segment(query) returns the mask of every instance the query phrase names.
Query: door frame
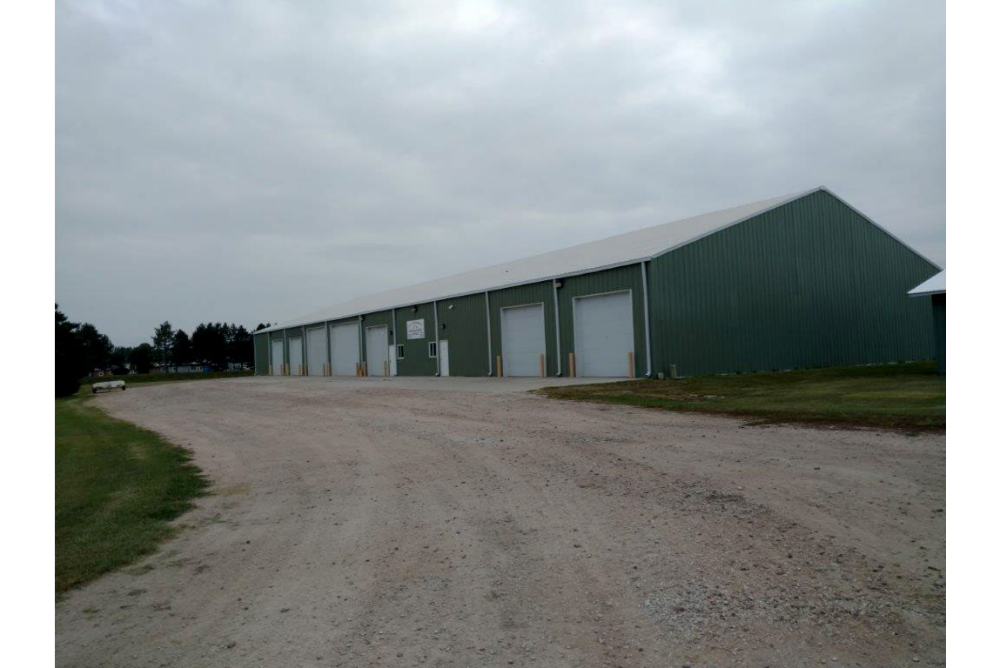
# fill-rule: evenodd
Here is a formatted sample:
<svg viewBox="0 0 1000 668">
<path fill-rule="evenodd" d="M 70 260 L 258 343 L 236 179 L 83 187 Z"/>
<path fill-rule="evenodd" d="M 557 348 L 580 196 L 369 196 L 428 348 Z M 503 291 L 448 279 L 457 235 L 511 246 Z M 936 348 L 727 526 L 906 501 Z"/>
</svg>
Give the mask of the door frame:
<svg viewBox="0 0 1000 668">
<path fill-rule="evenodd" d="M 500 348 L 504 377 L 509 377 L 508 357 L 506 349 L 507 338 L 505 329 L 506 317 L 505 311 L 509 310 L 536 306 L 540 306 L 542 310 L 542 339 L 544 348 L 543 353 L 546 359 L 546 368 L 548 363 L 547 338 L 547 330 L 545 320 L 545 301 L 534 302 L 500 307 L 500 333 L 501 337 Z M 540 376 L 524 376 L 527 377 L 542 377 Z"/>
<path fill-rule="evenodd" d="M 633 354 L 633 365 L 638 367 L 638 362 L 636 354 L 635 329 L 634 322 L 634 302 L 631 288 L 623 288 L 625 289 L 614 290 L 584 295 L 577 295 L 572 298 L 573 346 L 573 352 L 576 358 L 576 375 L 579 377 L 588 377 L 581 373 L 581 366 L 584 372 L 586 371 L 585 362 L 581 365 L 581 359 L 579 355 L 579 349 L 578 340 L 580 332 L 577 309 L 577 301 L 581 300 L 596 297 L 608 296 L 618 294 L 628 294 L 630 313 L 632 317 L 632 334 L 631 351 Z M 626 378 L 631 374 L 627 373 Z"/>
</svg>

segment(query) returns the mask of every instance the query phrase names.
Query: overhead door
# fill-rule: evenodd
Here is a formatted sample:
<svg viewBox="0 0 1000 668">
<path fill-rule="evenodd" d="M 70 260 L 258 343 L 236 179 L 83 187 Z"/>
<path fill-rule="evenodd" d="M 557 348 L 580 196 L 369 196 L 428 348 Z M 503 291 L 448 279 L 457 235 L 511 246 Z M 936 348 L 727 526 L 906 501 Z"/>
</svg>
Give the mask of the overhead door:
<svg viewBox="0 0 1000 668">
<path fill-rule="evenodd" d="M 325 366 L 328 362 L 327 355 L 326 332 L 325 328 L 316 328 L 307 330 L 307 361 L 308 375 L 313 376 L 322 376 L 325 372 Z"/>
<path fill-rule="evenodd" d="M 369 376 L 385 376 L 388 372 L 388 362 L 389 358 L 388 347 L 388 330 L 386 326 L 366 327 L 366 350 L 367 372 Z"/>
<path fill-rule="evenodd" d="M 271 356 L 270 363 L 272 375 L 282 375 L 283 371 L 283 340 L 277 339 L 271 341 Z"/>
<path fill-rule="evenodd" d="M 356 366 L 359 360 L 359 344 L 358 323 L 352 322 L 331 326 L 332 371 L 333 375 L 356 375 Z"/>
<path fill-rule="evenodd" d="M 630 375 L 629 361 L 630 353 L 634 353 L 633 318 L 631 292 L 624 291 L 615 293 L 584 297 L 574 298 L 574 316 L 576 371 L 578 376 L 597 377 L 626 377 Z"/>
<path fill-rule="evenodd" d="M 289 366 L 291 375 L 302 375 L 303 353 L 303 345 L 301 337 L 289 338 Z"/>
<path fill-rule="evenodd" d="M 541 304 L 526 306 L 505 308 L 501 310 L 502 330 L 502 349 L 504 374 L 508 376 L 542 376 L 543 356 L 546 352 L 543 308 Z"/>
</svg>

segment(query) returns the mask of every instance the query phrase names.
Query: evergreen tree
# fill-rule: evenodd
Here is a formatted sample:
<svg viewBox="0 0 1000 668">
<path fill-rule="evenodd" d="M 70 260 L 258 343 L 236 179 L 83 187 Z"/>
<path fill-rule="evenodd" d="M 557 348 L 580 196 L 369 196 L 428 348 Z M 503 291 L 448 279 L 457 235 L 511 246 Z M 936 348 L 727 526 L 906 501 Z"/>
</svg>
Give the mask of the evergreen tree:
<svg viewBox="0 0 1000 668">
<path fill-rule="evenodd" d="M 55 396 L 69 396 L 73 394 L 79 389 L 80 379 L 83 375 L 84 366 L 81 360 L 81 350 L 77 334 L 78 323 L 73 323 L 61 312 L 56 304 L 55 319 Z"/>
<path fill-rule="evenodd" d="M 193 353 L 191 341 L 187 334 L 183 329 L 179 329 L 174 336 L 172 352 L 172 357 L 175 364 L 190 364 L 193 360 Z"/>
<path fill-rule="evenodd" d="M 169 321 L 165 321 L 155 329 L 152 339 L 154 350 L 158 359 L 163 366 L 168 366 L 175 336 L 172 326 Z"/>
<path fill-rule="evenodd" d="M 149 373 L 153 359 L 154 351 L 153 347 L 147 343 L 143 343 L 133 349 L 130 356 L 130 361 L 134 369 L 139 373 Z"/>
</svg>

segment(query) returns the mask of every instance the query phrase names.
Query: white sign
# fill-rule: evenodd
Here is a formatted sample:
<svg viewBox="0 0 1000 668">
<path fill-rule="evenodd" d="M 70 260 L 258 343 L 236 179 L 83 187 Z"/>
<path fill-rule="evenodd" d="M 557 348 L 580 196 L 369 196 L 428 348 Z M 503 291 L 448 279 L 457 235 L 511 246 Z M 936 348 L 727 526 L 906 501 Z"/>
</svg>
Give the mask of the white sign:
<svg viewBox="0 0 1000 668">
<path fill-rule="evenodd" d="M 406 322 L 407 339 L 425 339 L 425 323 L 424 319 L 419 319 L 417 320 L 411 320 Z"/>
</svg>

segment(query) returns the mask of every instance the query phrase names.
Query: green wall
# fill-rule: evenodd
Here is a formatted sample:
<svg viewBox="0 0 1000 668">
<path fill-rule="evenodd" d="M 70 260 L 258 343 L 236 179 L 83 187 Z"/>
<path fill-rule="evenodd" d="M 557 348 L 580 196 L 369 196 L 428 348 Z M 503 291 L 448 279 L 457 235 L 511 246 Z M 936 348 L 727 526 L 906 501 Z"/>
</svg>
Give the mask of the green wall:
<svg viewBox="0 0 1000 668">
<path fill-rule="evenodd" d="M 486 299 L 482 293 L 473 295 L 438 301 L 439 338 L 448 341 L 449 355 L 449 373 L 454 376 L 486 376 L 490 370 L 486 320 Z"/>
<path fill-rule="evenodd" d="M 939 373 L 946 373 L 946 294 L 936 294 L 931 296 L 934 323 L 935 351 L 936 368 Z"/>
<path fill-rule="evenodd" d="M 267 375 L 269 362 L 269 350 L 268 352 L 269 341 L 268 334 L 254 334 L 254 375 Z"/>
<path fill-rule="evenodd" d="M 930 300 L 909 299 L 906 292 L 940 270 L 825 191 L 819 191 L 653 259 L 649 267 L 654 373 L 667 373 L 669 364 L 676 364 L 680 375 L 760 371 L 818 366 L 878 363 L 931 358 L 934 352 Z"/>
<path fill-rule="evenodd" d="M 435 325 L 433 303 L 425 303 L 396 309 L 396 318 L 395 331 L 397 344 L 402 344 L 404 348 L 404 360 L 397 360 L 397 375 L 414 376 L 434 376 L 437 372 L 437 360 L 429 356 L 429 349 L 428 342 L 435 340 Z M 407 340 L 406 321 L 424 319 L 424 326 L 425 338 Z"/>
</svg>

